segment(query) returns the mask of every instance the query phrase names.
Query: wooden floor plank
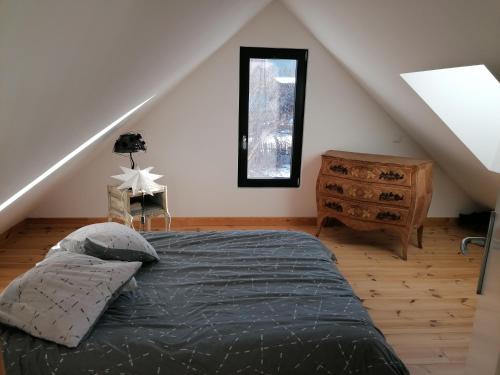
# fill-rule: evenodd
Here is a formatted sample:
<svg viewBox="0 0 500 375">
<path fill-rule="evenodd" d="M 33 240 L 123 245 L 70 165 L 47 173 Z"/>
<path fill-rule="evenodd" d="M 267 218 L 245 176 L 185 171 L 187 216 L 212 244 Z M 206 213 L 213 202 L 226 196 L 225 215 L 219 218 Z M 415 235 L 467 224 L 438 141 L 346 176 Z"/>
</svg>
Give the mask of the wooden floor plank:
<svg viewBox="0 0 500 375">
<path fill-rule="evenodd" d="M 458 250 L 461 237 L 478 234 L 464 231 L 451 221 L 442 220 L 437 222 L 424 231 L 424 250 L 411 245 L 408 250 L 408 261 L 403 261 L 393 253 L 399 246 L 399 240 L 389 233 L 375 232 L 358 232 L 339 226 L 324 229 L 320 239 L 337 256 L 337 265 L 369 312 L 376 325 L 382 330 L 389 342 L 407 365 L 413 375 L 452 374 L 461 374 L 464 368 L 476 304 L 475 290 L 482 254 L 480 247 L 472 248 L 469 257 L 460 256 Z M 50 220 L 36 219 L 25 222 L 5 238 L 0 248 L 0 289 L 4 288 L 10 281 L 42 259 L 49 248 L 78 227 L 96 221 L 96 219 Z M 313 225 L 299 225 L 294 222 L 281 221 L 279 225 L 269 225 L 272 221 L 266 220 L 252 225 L 220 225 L 220 220 L 207 220 L 201 226 L 199 221 L 181 220 L 173 223 L 173 230 L 205 231 L 210 230 L 246 230 L 265 229 L 296 230 L 314 234 L 316 229 Z M 154 229 L 162 230 L 160 221 Z M 240 220 L 239 224 L 246 224 L 245 220 Z M 417 241 L 414 234 L 411 242 Z"/>
</svg>

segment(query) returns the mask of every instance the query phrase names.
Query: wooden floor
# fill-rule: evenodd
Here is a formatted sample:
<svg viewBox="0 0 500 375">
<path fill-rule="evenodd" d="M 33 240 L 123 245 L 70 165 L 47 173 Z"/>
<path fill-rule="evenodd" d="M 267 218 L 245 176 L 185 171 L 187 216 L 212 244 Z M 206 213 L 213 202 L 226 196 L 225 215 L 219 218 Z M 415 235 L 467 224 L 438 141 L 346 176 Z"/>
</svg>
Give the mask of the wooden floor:
<svg viewBox="0 0 500 375">
<path fill-rule="evenodd" d="M 475 291 L 482 253 L 479 247 L 472 248 L 470 256 L 464 257 L 458 254 L 460 238 L 476 233 L 466 232 L 453 224 L 444 223 L 431 226 L 424 231 L 424 249 L 420 250 L 413 246 L 409 247 L 408 262 L 400 259 L 390 251 L 399 245 L 396 238 L 380 232 L 356 232 L 344 227 L 325 228 L 320 237 L 324 244 L 338 256 L 338 266 L 366 307 L 377 325 L 413 374 L 461 374 L 466 358 L 476 302 Z M 34 263 L 41 260 L 48 249 L 67 234 L 83 224 L 76 222 L 60 222 L 33 220 L 28 222 L 0 245 L 0 289 L 4 288 L 13 278 L 32 267 Z M 259 226 L 176 226 L 174 221 L 172 230 L 282 229 L 297 230 L 314 233 L 315 227 L 311 225 Z"/>
</svg>

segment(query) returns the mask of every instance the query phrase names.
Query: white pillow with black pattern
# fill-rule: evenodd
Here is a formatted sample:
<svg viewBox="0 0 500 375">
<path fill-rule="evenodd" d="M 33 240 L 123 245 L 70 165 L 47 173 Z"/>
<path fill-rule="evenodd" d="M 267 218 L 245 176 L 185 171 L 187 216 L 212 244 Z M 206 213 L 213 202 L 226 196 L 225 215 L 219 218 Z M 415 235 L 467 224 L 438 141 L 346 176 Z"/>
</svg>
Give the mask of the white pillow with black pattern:
<svg viewBox="0 0 500 375">
<path fill-rule="evenodd" d="M 106 261 L 93 257 L 66 251 L 52 255 L 10 283 L 0 296 L 0 322 L 20 329 L 31 335 L 70 347 L 75 347 L 87 336 L 98 319 L 118 294 L 123 286 L 129 281 L 141 266 L 141 262 L 118 262 Z"/>
<path fill-rule="evenodd" d="M 120 292 L 121 293 L 131 292 L 132 291 L 138 288 L 138 284 L 135 278 L 136 277 L 132 277 L 122 288 Z M 58 243 L 50 249 L 47 253 L 44 258 L 45 259 L 59 253 L 63 252 L 67 252 L 68 251 L 62 248 L 61 248 L 59 243 Z"/>
<path fill-rule="evenodd" d="M 111 260 L 150 262 L 160 260 L 155 250 L 144 237 L 134 230 L 122 224 L 111 222 L 106 222 L 85 226 L 71 233 L 60 242 L 60 247 L 71 252 L 82 253 L 104 259 Z"/>
</svg>

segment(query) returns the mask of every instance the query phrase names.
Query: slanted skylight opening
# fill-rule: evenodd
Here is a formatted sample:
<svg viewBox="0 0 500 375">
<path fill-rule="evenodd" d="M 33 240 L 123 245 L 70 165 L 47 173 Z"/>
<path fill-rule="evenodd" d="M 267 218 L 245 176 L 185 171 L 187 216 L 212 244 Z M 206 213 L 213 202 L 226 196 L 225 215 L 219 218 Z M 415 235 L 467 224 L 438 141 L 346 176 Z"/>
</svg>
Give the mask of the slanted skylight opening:
<svg viewBox="0 0 500 375">
<path fill-rule="evenodd" d="M 401 74 L 401 76 L 426 103 L 481 162 L 489 171 L 500 172 L 500 84 L 487 68 L 483 65 L 476 65 L 454 68 L 416 72 Z"/>
<path fill-rule="evenodd" d="M 2 203 L 0 205 L 0 212 L 9 206 L 15 201 L 26 193 L 42 181 L 61 167 L 70 160 L 97 140 L 110 131 L 148 102 L 154 97 L 154 95 L 130 110 L 97 133 L 52 166 L 31 182 Z"/>
</svg>

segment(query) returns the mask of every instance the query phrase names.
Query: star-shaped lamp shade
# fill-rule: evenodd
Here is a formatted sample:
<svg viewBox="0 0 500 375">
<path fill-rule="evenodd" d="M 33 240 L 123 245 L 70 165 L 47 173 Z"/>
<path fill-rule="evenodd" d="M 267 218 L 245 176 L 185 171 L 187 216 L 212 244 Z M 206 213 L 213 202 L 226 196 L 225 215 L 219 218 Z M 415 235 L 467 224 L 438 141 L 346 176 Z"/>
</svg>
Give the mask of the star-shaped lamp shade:
<svg viewBox="0 0 500 375">
<path fill-rule="evenodd" d="M 154 181 L 163 176 L 159 175 L 150 173 L 153 167 L 149 167 L 141 170 L 140 168 L 132 169 L 124 167 L 120 167 L 124 173 L 119 175 L 117 175 L 111 177 L 122 181 L 122 184 L 117 189 L 126 189 L 131 188 L 134 195 L 138 193 L 153 195 L 153 191 L 162 187 Z"/>
</svg>

